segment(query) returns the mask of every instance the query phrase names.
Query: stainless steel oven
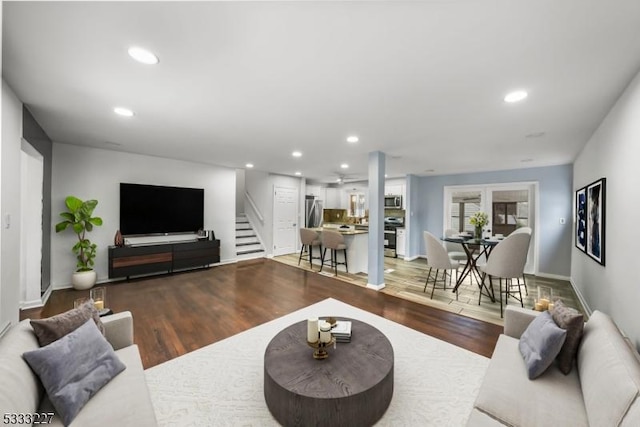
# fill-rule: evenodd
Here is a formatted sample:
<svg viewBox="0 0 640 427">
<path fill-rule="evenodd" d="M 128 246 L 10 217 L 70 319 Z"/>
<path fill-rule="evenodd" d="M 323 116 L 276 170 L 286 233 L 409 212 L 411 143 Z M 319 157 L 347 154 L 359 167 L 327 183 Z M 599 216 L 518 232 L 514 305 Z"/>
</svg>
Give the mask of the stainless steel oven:
<svg viewBox="0 0 640 427">
<path fill-rule="evenodd" d="M 384 217 L 384 246 L 385 250 L 392 251 L 393 257 L 397 257 L 397 228 L 404 226 L 404 217 Z"/>
</svg>

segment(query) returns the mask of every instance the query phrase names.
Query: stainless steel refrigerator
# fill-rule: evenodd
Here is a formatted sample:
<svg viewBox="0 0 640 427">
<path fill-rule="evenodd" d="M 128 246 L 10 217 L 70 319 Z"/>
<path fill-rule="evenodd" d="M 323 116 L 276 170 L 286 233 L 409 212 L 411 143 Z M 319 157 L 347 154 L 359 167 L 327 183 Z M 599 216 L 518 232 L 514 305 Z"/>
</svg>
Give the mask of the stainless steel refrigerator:
<svg viewBox="0 0 640 427">
<path fill-rule="evenodd" d="M 323 204 L 322 200 L 318 200 L 315 196 L 305 196 L 305 228 L 312 228 L 321 227 L 323 220 Z"/>
</svg>

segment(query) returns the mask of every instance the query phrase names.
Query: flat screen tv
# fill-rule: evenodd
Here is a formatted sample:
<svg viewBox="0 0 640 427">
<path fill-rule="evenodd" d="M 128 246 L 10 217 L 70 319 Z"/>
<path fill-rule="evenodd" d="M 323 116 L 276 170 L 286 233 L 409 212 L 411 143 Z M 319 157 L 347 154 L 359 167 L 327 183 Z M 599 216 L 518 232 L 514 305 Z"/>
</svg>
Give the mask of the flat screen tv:
<svg viewBox="0 0 640 427">
<path fill-rule="evenodd" d="M 204 189 L 175 187 L 149 185 L 126 183 L 120 183 L 120 230 L 123 235 L 133 235 L 183 233 L 196 232 L 204 227 Z"/>
</svg>

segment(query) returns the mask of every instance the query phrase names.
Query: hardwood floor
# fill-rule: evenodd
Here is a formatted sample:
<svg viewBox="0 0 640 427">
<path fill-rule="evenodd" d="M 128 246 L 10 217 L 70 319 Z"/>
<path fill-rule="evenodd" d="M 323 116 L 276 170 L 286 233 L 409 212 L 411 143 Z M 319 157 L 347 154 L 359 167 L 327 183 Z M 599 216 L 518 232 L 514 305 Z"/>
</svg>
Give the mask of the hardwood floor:
<svg viewBox="0 0 640 427">
<path fill-rule="evenodd" d="M 139 346 L 145 369 L 231 336 L 309 305 L 331 297 L 484 356 L 490 357 L 503 327 L 427 306 L 290 266 L 268 259 L 263 258 L 219 266 L 208 269 L 107 284 L 107 305 L 115 312 L 130 310 L 134 316 L 135 341 Z M 69 290 L 53 291 L 45 307 L 20 313 L 22 318 L 48 317 L 72 308 L 74 299 L 88 295 L 88 291 Z"/>
</svg>

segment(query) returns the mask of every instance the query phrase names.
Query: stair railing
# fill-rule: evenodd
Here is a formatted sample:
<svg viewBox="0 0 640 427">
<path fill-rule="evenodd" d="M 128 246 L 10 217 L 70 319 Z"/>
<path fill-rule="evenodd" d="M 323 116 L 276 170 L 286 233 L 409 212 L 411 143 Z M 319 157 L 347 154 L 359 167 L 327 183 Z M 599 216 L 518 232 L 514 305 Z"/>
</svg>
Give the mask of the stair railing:
<svg viewBox="0 0 640 427">
<path fill-rule="evenodd" d="M 245 192 L 245 197 L 256 216 L 260 221 L 263 225 L 264 223 L 264 218 L 256 204 L 251 196 L 248 192 Z"/>
</svg>

